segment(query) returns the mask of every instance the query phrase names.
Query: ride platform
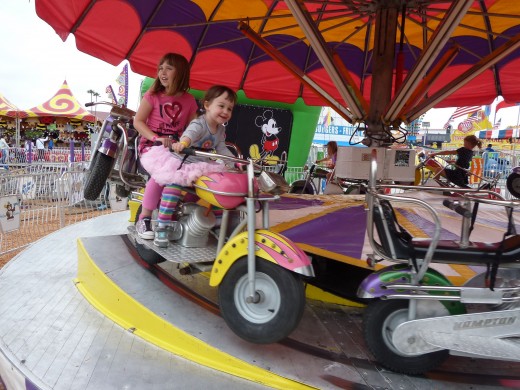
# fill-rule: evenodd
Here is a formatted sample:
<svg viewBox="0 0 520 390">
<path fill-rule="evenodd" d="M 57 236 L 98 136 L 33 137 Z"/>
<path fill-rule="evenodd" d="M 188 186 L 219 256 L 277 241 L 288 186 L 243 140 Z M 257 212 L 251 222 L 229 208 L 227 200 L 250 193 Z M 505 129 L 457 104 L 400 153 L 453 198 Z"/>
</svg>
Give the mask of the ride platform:
<svg viewBox="0 0 520 390">
<path fill-rule="evenodd" d="M 452 357 L 440 368 L 423 376 L 404 376 L 384 370 L 372 359 L 363 342 L 361 320 L 363 308 L 334 303 L 327 299 L 308 299 L 303 321 L 290 337 L 277 344 L 256 345 L 243 341 L 232 333 L 218 313 L 215 290 L 208 287 L 206 274 L 180 275 L 175 264 L 166 262 L 152 267 L 142 263 L 127 240 L 128 211 L 107 215 L 64 228 L 33 244 L 4 267 L 0 273 L 0 374 L 8 389 L 114 389 L 119 388 L 152 389 L 202 388 L 215 389 L 259 389 L 263 388 L 296 389 L 316 388 L 323 389 L 379 388 L 394 389 L 495 389 L 520 386 L 520 365 L 515 363 Z"/>
</svg>

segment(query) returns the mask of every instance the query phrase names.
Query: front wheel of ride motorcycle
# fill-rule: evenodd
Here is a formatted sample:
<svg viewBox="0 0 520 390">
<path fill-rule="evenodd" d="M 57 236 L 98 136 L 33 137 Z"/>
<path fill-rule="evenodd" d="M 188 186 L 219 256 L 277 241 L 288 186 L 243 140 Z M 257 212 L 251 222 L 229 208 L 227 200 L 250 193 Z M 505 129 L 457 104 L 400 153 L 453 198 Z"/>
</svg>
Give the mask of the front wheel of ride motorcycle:
<svg viewBox="0 0 520 390">
<path fill-rule="evenodd" d="M 415 375 L 427 372 L 439 366 L 449 355 L 448 350 L 443 350 L 415 356 L 406 356 L 400 353 L 392 342 L 392 335 L 397 326 L 408 321 L 409 300 L 378 300 L 371 303 L 365 308 L 363 316 L 363 322 L 364 338 L 369 350 L 379 363 L 386 368 L 392 371 L 408 375 Z M 430 315 L 426 314 L 423 318 L 441 313 L 448 315 L 449 313 L 439 301 L 430 301 L 438 306 L 424 311 L 430 312 Z"/>
<path fill-rule="evenodd" d="M 249 292 L 247 257 L 243 257 L 235 262 L 228 271 L 219 288 L 219 303 L 222 316 L 232 331 L 244 340 L 258 344 L 275 343 L 287 337 L 298 325 L 303 315 L 305 304 L 304 284 L 297 275 L 271 262 L 260 258 L 256 258 L 256 269 L 255 282 L 257 302 L 248 302 Z"/>
<path fill-rule="evenodd" d="M 506 185 L 508 190 L 510 194 L 516 198 L 520 198 L 520 174 L 515 172 L 512 172 L 507 178 Z"/>
<path fill-rule="evenodd" d="M 136 241 L 136 249 L 139 255 L 144 262 L 150 265 L 158 264 L 167 260 L 163 257 L 156 252 L 149 248 L 147 246 Z M 135 225 L 139 221 L 139 217 L 142 211 L 142 205 L 140 205 L 137 210 L 135 220 Z"/>
<path fill-rule="evenodd" d="M 90 164 L 84 188 L 84 198 L 88 200 L 93 201 L 97 199 L 106 183 L 111 171 L 114 162 L 113 158 L 99 152 L 96 152 Z"/>
<path fill-rule="evenodd" d="M 291 186 L 289 190 L 289 193 L 296 194 L 305 194 L 314 195 L 315 193 L 314 189 L 310 183 L 305 184 L 306 180 L 297 180 L 291 184 Z"/>
</svg>

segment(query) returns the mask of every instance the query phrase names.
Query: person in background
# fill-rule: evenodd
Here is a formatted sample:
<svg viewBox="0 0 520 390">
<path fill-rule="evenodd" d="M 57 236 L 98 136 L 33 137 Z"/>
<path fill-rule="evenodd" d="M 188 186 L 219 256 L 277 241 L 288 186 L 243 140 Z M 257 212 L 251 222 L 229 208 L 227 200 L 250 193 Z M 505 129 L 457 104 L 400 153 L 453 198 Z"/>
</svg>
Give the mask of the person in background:
<svg viewBox="0 0 520 390">
<path fill-rule="evenodd" d="M 336 141 L 329 141 L 326 145 L 327 151 L 327 155 L 323 158 L 319 160 L 316 160 L 316 163 L 319 164 L 325 162 L 326 167 L 329 168 L 334 168 L 336 163 L 337 153 L 338 148 L 337 143 Z"/>
<path fill-rule="evenodd" d="M 52 151 L 54 146 L 54 142 L 53 137 L 49 137 L 48 146 L 48 150 L 51 151 Z"/>
<path fill-rule="evenodd" d="M 49 139 L 47 135 L 46 137 L 41 137 L 36 139 L 37 159 L 39 161 L 44 161 L 45 145 L 45 141 L 46 143 Z"/>
<path fill-rule="evenodd" d="M 492 144 L 488 144 L 486 148 L 485 149 L 486 152 L 495 152 L 495 151 L 492 146 Z"/>
<path fill-rule="evenodd" d="M 1 137 L 0 140 L 0 153 L 1 151 L 0 163 L 3 164 L 9 163 L 9 149 L 10 149 L 8 144 L 4 137 Z"/>
<path fill-rule="evenodd" d="M 431 158 L 440 155 L 456 155 L 457 157 L 455 162 L 456 166 L 455 169 L 443 169 L 440 167 L 434 168 L 435 174 L 440 173 L 440 174 L 454 184 L 460 187 L 468 187 L 468 177 L 467 172 L 463 169 L 469 169 L 471 161 L 473 157 L 473 151 L 475 147 L 482 148 L 482 142 L 474 135 L 469 135 L 464 138 L 464 146 L 454 150 L 445 150 L 429 154 Z"/>
<path fill-rule="evenodd" d="M 166 151 L 170 148 L 175 139 L 179 139 L 186 127 L 197 115 L 198 107 L 194 97 L 188 93 L 189 88 L 190 70 L 188 61 L 184 56 L 174 53 L 167 53 L 159 61 L 157 72 L 157 77 L 149 90 L 144 95 L 134 119 L 133 125 L 139 132 L 141 137 L 138 149 L 141 159 L 145 156 L 156 143 L 160 143 L 162 148 Z M 136 230 L 140 238 L 148 240 L 154 239 L 154 233 L 151 226 L 151 217 L 153 210 L 158 208 L 164 186 L 157 183 L 152 173 L 146 185 L 142 201 L 142 210 L 136 225 Z M 175 159 L 173 155 L 169 152 L 170 158 Z"/>
<path fill-rule="evenodd" d="M 326 144 L 327 150 L 327 155 L 323 158 L 315 161 L 317 164 L 324 163 L 327 168 L 331 170 L 335 168 L 336 163 L 338 146 L 336 141 L 330 141 Z M 332 172 L 326 171 L 322 169 L 317 169 L 316 172 L 317 175 L 324 174 L 328 182 L 331 178 Z"/>
</svg>

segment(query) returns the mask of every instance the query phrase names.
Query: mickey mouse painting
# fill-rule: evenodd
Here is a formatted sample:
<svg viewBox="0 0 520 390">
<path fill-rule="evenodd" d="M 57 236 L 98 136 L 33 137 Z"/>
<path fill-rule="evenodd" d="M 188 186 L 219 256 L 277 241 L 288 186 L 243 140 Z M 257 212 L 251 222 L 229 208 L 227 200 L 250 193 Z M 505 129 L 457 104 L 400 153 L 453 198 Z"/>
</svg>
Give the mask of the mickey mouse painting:
<svg viewBox="0 0 520 390">
<path fill-rule="evenodd" d="M 263 134 L 262 136 L 261 143 L 262 151 L 260 152 L 258 145 L 254 144 L 250 146 L 250 155 L 253 159 L 276 160 L 279 158 L 273 154 L 278 148 L 280 142 L 278 136 L 282 127 L 278 127 L 276 120 L 273 116 L 273 110 L 265 110 L 262 115 L 255 118 L 255 125 L 260 128 Z M 274 165 L 277 161 L 271 161 Z"/>
</svg>

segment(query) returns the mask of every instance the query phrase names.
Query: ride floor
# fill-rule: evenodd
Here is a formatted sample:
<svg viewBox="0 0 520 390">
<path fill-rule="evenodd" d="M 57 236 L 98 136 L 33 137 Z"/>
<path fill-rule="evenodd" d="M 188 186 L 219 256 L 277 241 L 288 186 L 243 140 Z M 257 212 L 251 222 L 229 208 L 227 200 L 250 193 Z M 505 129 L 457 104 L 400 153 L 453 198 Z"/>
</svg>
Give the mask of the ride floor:
<svg viewBox="0 0 520 390">
<path fill-rule="evenodd" d="M 373 359 L 363 343 L 361 319 L 363 309 L 309 299 L 302 322 L 289 338 L 280 343 L 269 345 L 253 345 L 235 337 L 218 314 L 214 289 L 209 289 L 205 275 L 181 276 L 170 263 L 146 268 L 125 240 L 129 212 L 107 215 L 64 228 L 33 244 L 4 267 L 0 273 L 0 374 L 8 389 L 240 389 L 278 388 L 283 389 L 315 388 L 324 389 L 495 389 L 520 386 L 520 365 L 516 363 L 452 357 L 440 368 L 423 376 L 404 376 L 384 370 Z"/>
</svg>

